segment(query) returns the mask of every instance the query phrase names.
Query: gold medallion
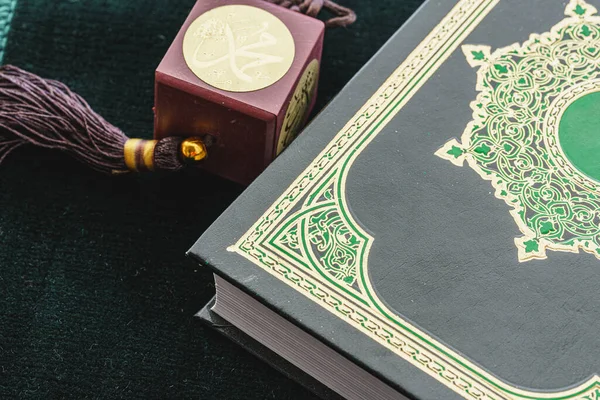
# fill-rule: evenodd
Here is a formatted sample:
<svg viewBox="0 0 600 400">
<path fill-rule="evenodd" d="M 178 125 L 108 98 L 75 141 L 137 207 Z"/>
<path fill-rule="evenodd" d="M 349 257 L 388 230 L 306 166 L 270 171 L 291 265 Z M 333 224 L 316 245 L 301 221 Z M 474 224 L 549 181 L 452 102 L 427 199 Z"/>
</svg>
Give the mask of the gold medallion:
<svg viewBox="0 0 600 400">
<path fill-rule="evenodd" d="M 283 77 L 292 65 L 295 53 L 294 39 L 285 24 L 271 13 L 256 7 L 241 5 L 228 5 L 215 8 L 199 16 L 189 27 L 185 34 L 183 42 L 183 55 L 188 66 L 196 76 L 206 83 L 218 89 L 235 92 L 248 92 L 268 87 Z"/>
<path fill-rule="evenodd" d="M 318 81 L 319 67 L 319 62 L 315 59 L 307 66 L 297 85 L 285 115 L 280 134 L 277 149 L 277 156 L 295 139 L 301 129 L 301 125 L 306 116 L 310 105 L 314 96 Z"/>
</svg>

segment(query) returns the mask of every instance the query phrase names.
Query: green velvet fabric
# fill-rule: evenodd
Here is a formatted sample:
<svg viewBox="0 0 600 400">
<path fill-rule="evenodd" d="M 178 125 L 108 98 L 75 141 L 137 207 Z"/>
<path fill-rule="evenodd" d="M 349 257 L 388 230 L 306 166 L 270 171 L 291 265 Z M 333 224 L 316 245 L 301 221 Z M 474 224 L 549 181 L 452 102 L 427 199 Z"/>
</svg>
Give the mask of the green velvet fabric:
<svg viewBox="0 0 600 400">
<path fill-rule="evenodd" d="M 99 175 L 61 153 L 24 147 L 13 153 L 0 168 L 0 398 L 103 398 L 308 399 L 314 396 L 200 323 L 193 315 L 214 295 L 211 272 L 196 265 L 183 254 L 244 188 L 225 180 L 196 171 L 173 174 L 114 177 Z M 18 0 L 6 43 L 4 61 L 66 83 L 88 100 L 99 113 L 133 137 L 152 137 L 153 72 L 193 4 L 193 0 L 137 0 Z M 418 0 L 339 0 L 356 10 L 360 20 L 352 27 L 327 31 L 317 109 L 324 106 L 422 2 Z"/>
</svg>

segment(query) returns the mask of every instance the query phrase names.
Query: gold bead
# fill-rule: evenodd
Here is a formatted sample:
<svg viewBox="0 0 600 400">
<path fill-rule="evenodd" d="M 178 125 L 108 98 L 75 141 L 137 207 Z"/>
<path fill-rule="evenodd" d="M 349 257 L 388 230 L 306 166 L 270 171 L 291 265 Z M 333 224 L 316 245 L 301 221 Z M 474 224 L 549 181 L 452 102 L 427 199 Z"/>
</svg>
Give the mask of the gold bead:
<svg viewBox="0 0 600 400">
<path fill-rule="evenodd" d="M 207 150 L 205 145 L 201 139 L 197 137 L 192 137 L 184 140 L 181 144 L 180 150 L 183 161 L 187 163 L 196 163 L 206 158 L 207 154 Z"/>
</svg>

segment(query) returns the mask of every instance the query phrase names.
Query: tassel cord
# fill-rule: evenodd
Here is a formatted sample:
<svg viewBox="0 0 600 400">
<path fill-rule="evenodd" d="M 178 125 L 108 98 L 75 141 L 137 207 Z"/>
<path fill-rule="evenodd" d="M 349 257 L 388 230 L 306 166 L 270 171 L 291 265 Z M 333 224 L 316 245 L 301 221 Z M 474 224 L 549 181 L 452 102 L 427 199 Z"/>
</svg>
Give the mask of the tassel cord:
<svg viewBox="0 0 600 400">
<path fill-rule="evenodd" d="M 335 16 L 325 21 L 325 23 L 328 28 L 341 27 L 345 27 L 355 22 L 357 17 L 354 11 L 346 7 L 340 5 L 331 0 L 264 0 L 271 3 L 276 4 L 289 9 L 303 13 L 312 17 L 316 17 L 320 12 L 324 8 Z"/>
</svg>

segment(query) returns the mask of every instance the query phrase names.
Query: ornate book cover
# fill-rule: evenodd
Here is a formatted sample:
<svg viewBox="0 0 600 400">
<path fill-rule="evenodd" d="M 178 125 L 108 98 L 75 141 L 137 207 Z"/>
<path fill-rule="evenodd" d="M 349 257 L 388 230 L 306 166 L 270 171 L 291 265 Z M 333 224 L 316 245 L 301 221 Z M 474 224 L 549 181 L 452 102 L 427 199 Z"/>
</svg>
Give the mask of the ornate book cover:
<svg viewBox="0 0 600 400">
<path fill-rule="evenodd" d="M 600 0 L 429 0 L 380 51 L 300 136 L 201 238 L 190 252 L 195 258 L 395 388 L 411 397 L 427 399 L 600 399 L 600 113 Z"/>
</svg>

